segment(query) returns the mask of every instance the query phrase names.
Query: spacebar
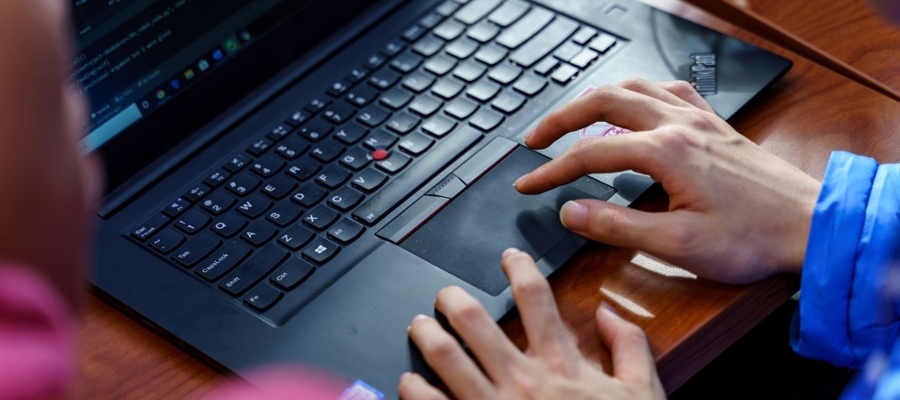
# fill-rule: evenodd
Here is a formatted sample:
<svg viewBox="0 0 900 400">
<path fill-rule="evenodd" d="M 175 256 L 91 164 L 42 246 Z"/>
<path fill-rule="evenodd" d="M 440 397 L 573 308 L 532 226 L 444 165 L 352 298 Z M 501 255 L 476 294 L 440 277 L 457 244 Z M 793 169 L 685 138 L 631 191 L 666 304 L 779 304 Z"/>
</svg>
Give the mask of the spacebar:
<svg viewBox="0 0 900 400">
<path fill-rule="evenodd" d="M 439 172 L 480 139 L 482 134 L 470 127 L 466 126 L 451 134 L 425 156 L 413 165 L 403 174 L 366 202 L 353 213 L 354 217 L 369 225 L 373 225 L 403 201 L 413 192 Z"/>
</svg>

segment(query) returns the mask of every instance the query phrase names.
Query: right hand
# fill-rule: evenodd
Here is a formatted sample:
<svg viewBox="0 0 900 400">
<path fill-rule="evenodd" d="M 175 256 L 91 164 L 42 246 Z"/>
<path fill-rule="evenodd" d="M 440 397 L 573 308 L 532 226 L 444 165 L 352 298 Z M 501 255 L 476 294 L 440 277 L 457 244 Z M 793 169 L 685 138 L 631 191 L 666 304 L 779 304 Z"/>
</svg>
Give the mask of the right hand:
<svg viewBox="0 0 900 400">
<path fill-rule="evenodd" d="M 561 210 L 561 220 L 569 229 L 590 239 L 614 245 L 642 250 L 706 278 L 729 283 L 748 283 L 779 272 L 799 272 L 802 267 L 813 211 L 821 185 L 817 180 L 768 152 L 738 133 L 715 113 L 709 105 L 687 82 L 650 83 L 635 78 L 617 85 L 600 87 L 552 113 L 526 137 L 526 144 L 533 148 L 545 148 L 567 133 L 601 121 L 632 130 L 631 134 L 583 139 L 562 155 L 521 178 L 514 186 L 524 194 L 536 194 L 573 181 L 587 174 L 632 170 L 646 174 L 662 185 L 670 197 L 669 212 L 648 213 L 597 200 L 582 200 L 566 203 Z"/>
</svg>

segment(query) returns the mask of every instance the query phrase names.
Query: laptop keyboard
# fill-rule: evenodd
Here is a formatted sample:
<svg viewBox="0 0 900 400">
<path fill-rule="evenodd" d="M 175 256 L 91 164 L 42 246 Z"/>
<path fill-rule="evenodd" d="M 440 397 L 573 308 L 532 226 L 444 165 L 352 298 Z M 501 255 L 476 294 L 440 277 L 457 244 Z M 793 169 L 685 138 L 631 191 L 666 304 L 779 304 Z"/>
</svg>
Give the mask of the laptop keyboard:
<svg viewBox="0 0 900 400">
<path fill-rule="evenodd" d="M 130 238 L 260 314 L 297 288 L 429 180 L 551 84 L 566 85 L 598 59 L 602 59 L 620 39 L 536 5 L 520 0 L 446 1 L 362 62 L 313 100 L 202 177 L 159 212 L 126 233 Z"/>
</svg>

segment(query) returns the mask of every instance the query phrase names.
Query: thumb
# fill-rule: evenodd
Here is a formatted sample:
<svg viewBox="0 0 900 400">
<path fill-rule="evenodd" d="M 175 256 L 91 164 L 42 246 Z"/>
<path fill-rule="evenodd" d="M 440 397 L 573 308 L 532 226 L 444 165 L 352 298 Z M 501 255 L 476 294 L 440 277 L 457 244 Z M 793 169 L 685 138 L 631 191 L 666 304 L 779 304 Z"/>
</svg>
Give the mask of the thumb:
<svg viewBox="0 0 900 400">
<path fill-rule="evenodd" d="M 592 240 L 616 246 L 642 250 L 664 258 L 677 256 L 684 236 L 682 216 L 671 212 L 651 213 L 636 210 L 599 200 L 584 199 L 566 202 L 560 210 L 560 219 L 564 226 L 578 234 Z"/>
</svg>

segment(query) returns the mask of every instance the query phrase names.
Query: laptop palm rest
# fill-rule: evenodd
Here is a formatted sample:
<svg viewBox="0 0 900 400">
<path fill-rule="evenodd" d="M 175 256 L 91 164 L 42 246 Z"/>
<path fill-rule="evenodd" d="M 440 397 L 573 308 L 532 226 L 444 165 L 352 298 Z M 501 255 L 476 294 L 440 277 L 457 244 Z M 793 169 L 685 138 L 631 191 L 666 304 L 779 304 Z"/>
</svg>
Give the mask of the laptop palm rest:
<svg viewBox="0 0 900 400">
<path fill-rule="evenodd" d="M 393 242 L 409 252 L 493 296 L 501 294 L 509 285 L 497 261 L 503 249 L 515 247 L 528 253 L 537 261 L 553 253 L 553 249 L 568 238 L 579 242 L 577 246 L 564 246 L 569 254 L 557 254 L 559 267 L 584 242 L 559 222 L 558 210 L 566 201 L 587 198 L 608 199 L 616 193 L 615 189 L 591 178 L 585 178 L 539 195 L 521 195 L 511 185 L 516 179 L 547 162 L 549 158 L 504 139 L 497 138 L 486 146 L 429 193 L 421 198 L 379 232 L 379 236 Z"/>
</svg>

